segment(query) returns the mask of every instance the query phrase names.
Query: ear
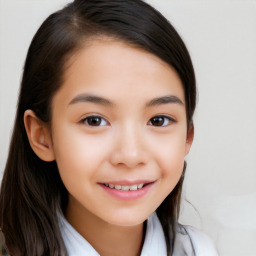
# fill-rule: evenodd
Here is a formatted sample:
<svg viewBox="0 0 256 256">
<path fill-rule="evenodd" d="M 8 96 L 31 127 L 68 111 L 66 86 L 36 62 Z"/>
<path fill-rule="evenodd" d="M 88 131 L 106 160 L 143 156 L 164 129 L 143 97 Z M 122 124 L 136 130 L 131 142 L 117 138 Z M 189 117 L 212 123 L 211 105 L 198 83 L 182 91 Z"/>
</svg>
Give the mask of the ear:
<svg viewBox="0 0 256 256">
<path fill-rule="evenodd" d="M 55 157 L 52 145 L 52 142 L 49 129 L 46 123 L 45 123 L 38 118 L 32 110 L 26 110 L 24 114 L 24 123 L 26 131 L 30 145 L 34 152 L 41 160 L 49 162 L 55 160 Z"/>
<path fill-rule="evenodd" d="M 191 123 L 188 130 L 187 135 L 187 137 L 185 149 L 185 154 L 186 156 L 189 152 L 193 141 L 194 135 L 194 127 L 193 123 Z"/>
</svg>

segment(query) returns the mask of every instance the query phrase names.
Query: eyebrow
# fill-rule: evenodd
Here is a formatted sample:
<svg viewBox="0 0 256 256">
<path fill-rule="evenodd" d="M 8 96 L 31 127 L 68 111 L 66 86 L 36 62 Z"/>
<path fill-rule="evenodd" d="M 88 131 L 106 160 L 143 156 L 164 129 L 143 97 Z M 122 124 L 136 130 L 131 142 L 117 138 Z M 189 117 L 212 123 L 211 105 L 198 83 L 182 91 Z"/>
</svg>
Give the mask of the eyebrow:
<svg viewBox="0 0 256 256">
<path fill-rule="evenodd" d="M 81 94 L 73 98 L 69 104 L 69 105 L 78 103 L 89 102 L 102 105 L 104 106 L 108 106 L 112 107 L 115 105 L 112 102 L 107 99 L 97 96 L 90 94 Z"/>
<path fill-rule="evenodd" d="M 146 107 L 150 107 L 157 106 L 159 105 L 172 103 L 177 104 L 184 105 L 184 104 L 181 99 L 180 99 L 176 96 L 172 95 L 168 95 L 168 96 L 159 97 L 151 100 L 146 104 Z"/>
<path fill-rule="evenodd" d="M 102 105 L 105 106 L 114 107 L 115 105 L 114 103 L 107 99 L 102 97 L 90 94 L 81 94 L 79 95 L 78 95 L 70 101 L 69 105 L 75 104 L 78 103 L 89 102 Z M 169 96 L 166 96 L 155 98 L 146 103 L 146 107 L 151 107 L 160 105 L 164 104 L 168 104 L 170 103 L 184 105 L 184 104 L 177 96 L 171 95 L 167 95 Z"/>
</svg>

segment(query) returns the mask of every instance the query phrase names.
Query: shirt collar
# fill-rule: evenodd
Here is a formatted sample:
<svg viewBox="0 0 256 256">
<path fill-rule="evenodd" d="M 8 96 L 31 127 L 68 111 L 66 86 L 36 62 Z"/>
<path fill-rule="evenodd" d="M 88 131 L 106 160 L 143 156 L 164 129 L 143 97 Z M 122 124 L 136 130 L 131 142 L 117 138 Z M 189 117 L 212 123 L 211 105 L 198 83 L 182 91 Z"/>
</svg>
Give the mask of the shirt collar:
<svg viewBox="0 0 256 256">
<path fill-rule="evenodd" d="M 141 256 L 153 256 L 157 255 L 159 256 L 163 256 L 167 255 L 167 251 L 165 239 L 162 227 L 160 222 L 155 212 L 149 218 L 148 220 L 146 234 L 141 254 Z"/>
<path fill-rule="evenodd" d="M 155 212 L 148 219 L 147 224 L 147 228 L 144 242 L 141 254 L 141 256 L 152 256 L 159 255 L 157 256 L 167 255 L 167 251 L 165 241 L 165 239 L 161 224 Z M 64 242 L 68 252 L 68 256 L 81 256 L 85 255 L 96 256 L 100 256 L 98 252 L 70 225 L 64 217 L 60 215 L 59 220 L 60 227 Z"/>
</svg>

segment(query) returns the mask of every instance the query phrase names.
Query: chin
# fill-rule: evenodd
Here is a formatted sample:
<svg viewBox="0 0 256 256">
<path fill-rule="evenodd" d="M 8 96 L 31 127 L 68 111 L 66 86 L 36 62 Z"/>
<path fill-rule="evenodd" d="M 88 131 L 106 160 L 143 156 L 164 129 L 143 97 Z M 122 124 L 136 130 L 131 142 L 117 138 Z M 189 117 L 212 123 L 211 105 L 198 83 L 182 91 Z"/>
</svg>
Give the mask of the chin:
<svg viewBox="0 0 256 256">
<path fill-rule="evenodd" d="M 106 220 L 108 223 L 116 226 L 120 226 L 127 227 L 136 226 L 141 224 L 145 222 L 144 221 L 148 219 L 148 217 L 152 214 L 146 215 L 147 214 L 131 213 L 127 212 L 125 213 L 121 212 L 123 213 L 115 214 L 111 215 L 111 216 L 108 220 L 108 221 Z"/>
</svg>

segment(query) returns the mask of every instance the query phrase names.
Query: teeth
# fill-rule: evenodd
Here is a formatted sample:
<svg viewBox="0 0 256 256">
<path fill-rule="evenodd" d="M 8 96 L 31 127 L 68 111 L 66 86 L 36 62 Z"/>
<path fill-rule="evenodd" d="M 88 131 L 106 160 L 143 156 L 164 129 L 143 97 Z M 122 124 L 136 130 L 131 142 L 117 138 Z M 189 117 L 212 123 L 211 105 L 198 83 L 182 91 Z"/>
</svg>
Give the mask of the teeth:
<svg viewBox="0 0 256 256">
<path fill-rule="evenodd" d="M 143 186 L 143 184 L 139 184 L 138 187 L 140 190 Z"/>
<path fill-rule="evenodd" d="M 121 190 L 128 191 L 129 190 L 129 186 L 123 186 L 122 185 Z"/>
<path fill-rule="evenodd" d="M 126 185 L 119 185 L 109 184 L 105 183 L 104 185 L 113 189 L 121 190 L 123 191 L 127 191 L 132 190 L 130 191 L 135 191 L 142 188 L 144 184 L 138 184 L 130 186 Z"/>
<path fill-rule="evenodd" d="M 138 189 L 138 186 L 136 185 L 134 185 L 130 187 L 130 190 L 134 191 Z"/>
<path fill-rule="evenodd" d="M 121 190 L 122 186 L 120 185 L 115 185 L 114 187 L 116 188 L 114 189 Z"/>
</svg>

